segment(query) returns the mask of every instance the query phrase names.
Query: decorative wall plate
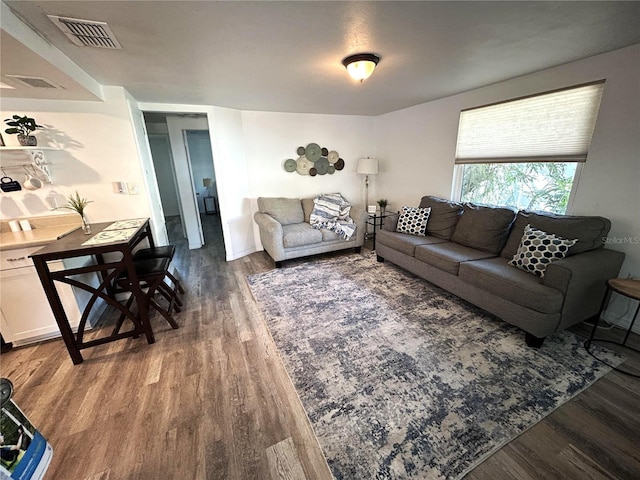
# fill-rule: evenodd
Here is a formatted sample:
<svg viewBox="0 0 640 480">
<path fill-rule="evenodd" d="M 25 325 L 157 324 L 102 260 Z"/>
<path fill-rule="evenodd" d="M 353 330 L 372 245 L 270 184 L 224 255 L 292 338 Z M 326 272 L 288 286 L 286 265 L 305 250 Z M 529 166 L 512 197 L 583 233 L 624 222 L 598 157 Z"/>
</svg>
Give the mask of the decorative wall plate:
<svg viewBox="0 0 640 480">
<path fill-rule="evenodd" d="M 298 156 L 301 156 L 305 155 L 305 148 L 303 146 L 299 146 L 297 149 L 297 152 Z"/>
<path fill-rule="evenodd" d="M 298 174 L 303 175 L 307 175 L 309 174 L 309 170 L 313 167 L 313 162 L 311 162 L 305 157 L 307 156 L 302 156 L 298 158 L 297 162 L 297 166 L 296 170 Z"/>
<path fill-rule="evenodd" d="M 327 172 L 329 174 L 334 174 L 336 170 L 335 166 L 333 165 L 329 165 Z"/>
<path fill-rule="evenodd" d="M 323 175 L 327 173 L 328 172 L 329 162 L 326 157 L 321 157 L 315 162 L 314 167 L 316 168 L 317 172 L 319 175 Z"/>
<path fill-rule="evenodd" d="M 334 164 L 339 160 L 339 154 L 337 151 L 333 150 L 329 152 L 328 153 L 327 158 L 329 162 L 329 163 Z"/>
<path fill-rule="evenodd" d="M 328 149 L 324 147 L 322 147 L 321 150 L 321 154 L 324 158 L 325 157 L 328 155 Z"/>
<path fill-rule="evenodd" d="M 309 144 L 308 144 L 305 150 L 305 156 L 308 160 L 312 162 L 316 162 L 321 156 L 321 149 L 319 145 L 315 143 L 311 143 Z"/>
<path fill-rule="evenodd" d="M 316 168 L 314 167 L 313 167 L 309 169 L 309 175 L 312 176 L 316 176 L 318 173 Z"/>
<path fill-rule="evenodd" d="M 338 170 L 338 171 L 343 169 L 345 165 L 345 163 L 343 159 L 339 158 L 338 160 L 334 165 L 336 170 Z"/>
<path fill-rule="evenodd" d="M 283 166 L 285 171 L 289 172 L 293 172 L 297 170 L 297 165 L 296 160 L 292 159 L 286 159 Z"/>
</svg>

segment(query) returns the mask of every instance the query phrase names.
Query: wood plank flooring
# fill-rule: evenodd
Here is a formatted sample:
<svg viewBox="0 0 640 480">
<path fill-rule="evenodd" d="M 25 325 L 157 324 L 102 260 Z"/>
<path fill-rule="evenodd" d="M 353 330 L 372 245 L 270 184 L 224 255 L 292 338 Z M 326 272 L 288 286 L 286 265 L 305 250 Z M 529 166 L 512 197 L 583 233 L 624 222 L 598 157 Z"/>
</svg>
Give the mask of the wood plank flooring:
<svg viewBox="0 0 640 480">
<path fill-rule="evenodd" d="M 178 223 L 170 222 L 170 238 L 178 247 L 175 263 L 187 291 L 184 311 L 176 316 L 181 328 L 175 331 L 157 314 L 153 319 L 157 343 L 148 346 L 143 338 L 124 340 L 82 351 L 86 361 L 77 367 L 72 364 L 61 339 L 11 350 L 0 357 L 0 374 L 15 383 L 14 399 L 54 447 L 54 455 L 46 480 L 195 479 L 328 479 L 332 478 L 303 409 L 244 279 L 246 275 L 274 268 L 270 258 L 262 252 L 226 263 L 218 216 L 203 216 L 206 247 L 189 251 Z M 623 479 L 640 478 L 640 381 L 613 371 L 485 461 L 465 478 L 472 479 Z M 116 315 L 110 311 L 102 315 L 105 326 L 114 322 Z"/>
</svg>

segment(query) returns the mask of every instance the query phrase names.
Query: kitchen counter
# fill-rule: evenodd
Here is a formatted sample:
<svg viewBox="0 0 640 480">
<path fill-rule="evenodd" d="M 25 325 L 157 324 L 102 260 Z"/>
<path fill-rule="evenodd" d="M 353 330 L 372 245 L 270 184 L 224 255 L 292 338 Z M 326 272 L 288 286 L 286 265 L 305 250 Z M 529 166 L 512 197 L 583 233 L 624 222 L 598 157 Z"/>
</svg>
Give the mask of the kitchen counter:
<svg viewBox="0 0 640 480">
<path fill-rule="evenodd" d="M 77 214 L 61 214 L 35 217 L 24 217 L 13 219 L 0 220 L 0 247 L 3 250 L 9 250 L 34 246 L 43 246 L 64 236 L 76 230 L 81 227 L 81 217 Z M 8 222 L 11 220 L 22 220 L 26 218 L 29 220 L 32 230 L 28 231 L 11 232 Z"/>
</svg>

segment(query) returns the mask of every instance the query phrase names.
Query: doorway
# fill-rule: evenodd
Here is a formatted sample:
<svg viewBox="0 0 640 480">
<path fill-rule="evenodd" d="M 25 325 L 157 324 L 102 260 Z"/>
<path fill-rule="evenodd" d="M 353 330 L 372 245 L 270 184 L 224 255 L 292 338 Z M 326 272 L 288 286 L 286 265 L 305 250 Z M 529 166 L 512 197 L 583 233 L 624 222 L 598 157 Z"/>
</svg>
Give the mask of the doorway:
<svg viewBox="0 0 640 480">
<path fill-rule="evenodd" d="M 189 249 L 201 248 L 207 242 L 223 242 L 219 208 L 217 198 L 217 185 L 206 114 L 145 113 L 144 117 L 163 210 L 165 214 L 167 225 L 172 225 L 171 232 L 180 234 L 188 240 Z M 208 227 L 203 229 L 203 223 Z"/>
</svg>

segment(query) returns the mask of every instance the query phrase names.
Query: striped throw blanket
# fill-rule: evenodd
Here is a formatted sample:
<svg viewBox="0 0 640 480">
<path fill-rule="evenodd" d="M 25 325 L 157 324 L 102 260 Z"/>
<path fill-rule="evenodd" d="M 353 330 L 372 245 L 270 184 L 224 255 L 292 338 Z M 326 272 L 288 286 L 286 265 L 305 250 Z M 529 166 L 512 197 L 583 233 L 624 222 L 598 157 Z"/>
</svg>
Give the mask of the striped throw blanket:
<svg viewBox="0 0 640 480">
<path fill-rule="evenodd" d="M 338 192 L 333 194 L 322 194 L 314 199 L 314 208 L 310 216 L 310 223 L 313 228 L 319 229 L 324 228 L 332 231 L 339 235 L 346 240 L 349 240 L 355 232 L 356 228 L 355 224 L 349 215 L 351 206 L 347 200 Z"/>
</svg>

